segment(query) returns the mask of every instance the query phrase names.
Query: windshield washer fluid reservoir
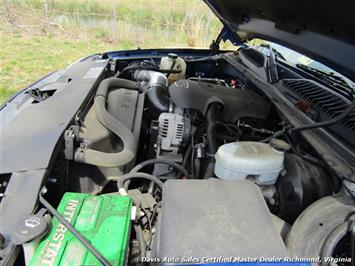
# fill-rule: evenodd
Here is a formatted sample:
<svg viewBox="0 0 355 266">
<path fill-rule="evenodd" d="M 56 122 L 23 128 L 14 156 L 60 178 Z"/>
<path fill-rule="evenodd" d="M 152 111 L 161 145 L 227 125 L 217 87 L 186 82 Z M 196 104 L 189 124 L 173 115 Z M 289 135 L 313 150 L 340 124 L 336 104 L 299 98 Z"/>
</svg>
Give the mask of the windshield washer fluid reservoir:
<svg viewBox="0 0 355 266">
<path fill-rule="evenodd" d="M 214 171 L 217 177 L 227 180 L 241 180 L 250 179 L 255 180 L 256 183 L 260 185 L 270 185 L 275 184 L 280 173 L 283 168 L 284 152 L 273 149 L 269 144 L 265 143 L 245 141 L 230 143 L 220 146 L 215 156 L 216 162 Z"/>
</svg>

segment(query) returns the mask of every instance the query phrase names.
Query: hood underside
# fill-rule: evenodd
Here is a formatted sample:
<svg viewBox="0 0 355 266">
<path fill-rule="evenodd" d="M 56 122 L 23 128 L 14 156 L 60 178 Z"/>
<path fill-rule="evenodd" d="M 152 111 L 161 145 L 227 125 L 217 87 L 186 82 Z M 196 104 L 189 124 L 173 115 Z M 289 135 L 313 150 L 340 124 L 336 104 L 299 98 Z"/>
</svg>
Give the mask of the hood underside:
<svg viewBox="0 0 355 266">
<path fill-rule="evenodd" d="M 303 0 L 295 1 L 273 0 L 204 0 L 219 18 L 225 26 L 237 33 L 247 33 L 238 35 L 248 38 L 256 37 L 275 42 L 290 48 L 329 66 L 353 80 L 355 76 L 355 19 L 353 13 L 355 6 L 355 1 L 342 1 L 338 2 L 329 0 L 323 1 L 319 0 L 311 1 Z"/>
</svg>

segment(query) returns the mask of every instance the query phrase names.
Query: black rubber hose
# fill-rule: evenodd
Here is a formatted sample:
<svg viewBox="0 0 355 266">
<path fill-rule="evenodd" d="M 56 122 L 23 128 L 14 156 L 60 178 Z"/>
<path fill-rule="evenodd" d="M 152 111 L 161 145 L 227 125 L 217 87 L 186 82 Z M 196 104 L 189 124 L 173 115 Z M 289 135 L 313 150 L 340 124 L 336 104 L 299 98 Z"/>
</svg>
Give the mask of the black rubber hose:
<svg viewBox="0 0 355 266">
<path fill-rule="evenodd" d="M 156 158 L 158 159 L 152 159 L 144 161 L 136 165 L 129 173 L 138 172 L 145 167 L 150 165 L 159 163 L 160 164 L 165 164 L 170 166 L 183 173 L 185 177 L 190 177 L 190 175 L 186 168 L 179 164 L 171 160 L 164 159 L 160 159 Z"/>
<path fill-rule="evenodd" d="M 212 103 L 208 108 L 206 115 L 207 125 L 206 133 L 207 135 L 207 143 L 208 155 L 210 156 L 208 164 L 205 171 L 204 178 L 208 178 L 213 176 L 214 174 L 214 169 L 215 161 L 214 156 L 217 151 L 218 148 L 217 141 L 215 133 L 218 121 L 221 119 L 222 113 L 222 105 L 218 103 Z"/>
<path fill-rule="evenodd" d="M 124 187 L 124 183 L 129 180 L 136 179 L 136 178 L 145 179 L 155 183 L 160 189 L 162 192 L 163 186 L 163 182 L 156 177 L 152 175 L 146 173 L 138 172 L 130 172 L 130 173 L 120 176 L 117 181 L 117 186 L 118 190 L 123 189 Z"/>
<path fill-rule="evenodd" d="M 166 88 L 155 86 L 157 87 L 152 88 L 147 91 L 146 95 L 152 107 L 154 107 L 156 112 L 162 113 L 163 112 L 168 112 L 169 108 L 170 101 L 169 98 L 169 94 Z"/>
<path fill-rule="evenodd" d="M 43 196 L 47 191 L 47 190 L 44 186 L 39 194 L 39 200 L 42 205 L 56 218 L 58 219 L 60 223 L 61 223 L 88 249 L 101 264 L 107 266 L 111 266 L 110 262 L 105 259 L 88 240 L 84 237 L 66 220 L 54 207 L 50 205 L 50 203 L 45 200 Z"/>
<path fill-rule="evenodd" d="M 182 163 L 182 168 L 183 166 L 186 170 L 186 167 L 188 163 L 190 158 L 191 158 L 193 150 L 193 140 L 194 136 L 200 132 L 200 131 L 204 129 L 205 125 L 204 124 L 198 127 L 193 126 L 191 130 L 191 141 L 190 141 L 188 146 L 185 152 L 184 157 Z"/>
<path fill-rule="evenodd" d="M 158 115 L 163 112 L 168 112 L 170 103 L 169 95 L 167 85 L 168 87 L 168 82 L 167 77 L 163 74 L 159 72 L 155 71 L 143 70 L 139 70 L 134 73 L 134 77 L 137 81 L 141 82 L 146 85 L 147 89 L 146 95 L 148 100 L 148 104 L 149 104 L 154 114 Z"/>
<path fill-rule="evenodd" d="M 342 121 L 344 119 L 354 110 L 355 106 L 355 100 L 353 100 L 353 101 L 341 114 L 334 118 L 329 120 L 312 124 L 298 127 L 290 129 L 289 132 L 290 133 L 297 133 L 305 130 L 309 130 L 317 128 L 327 127 L 338 123 Z"/>
<path fill-rule="evenodd" d="M 128 164 L 134 157 L 137 145 L 137 141 L 134 135 L 129 128 L 110 114 L 106 108 L 106 99 L 110 88 L 124 88 L 134 90 L 139 90 L 139 85 L 135 82 L 127 80 L 115 78 L 109 78 L 102 81 L 100 84 L 95 97 L 94 104 L 96 116 L 100 123 L 120 138 L 123 143 L 123 150 L 116 153 L 108 153 L 86 148 L 80 148 L 75 151 L 75 161 L 105 167 L 117 167 Z"/>
<path fill-rule="evenodd" d="M 207 125 L 206 134 L 207 132 L 207 137 L 208 151 L 210 155 L 214 155 L 217 151 L 217 147 L 218 149 L 215 133 L 216 128 L 218 120 L 222 117 L 221 116 L 222 106 L 218 103 L 212 103 L 209 107 L 206 114 Z"/>
<path fill-rule="evenodd" d="M 189 163 L 189 158 L 191 157 L 192 153 L 192 143 L 190 142 L 185 152 L 184 157 L 182 163 L 182 167 L 186 168 L 188 161 Z"/>
</svg>

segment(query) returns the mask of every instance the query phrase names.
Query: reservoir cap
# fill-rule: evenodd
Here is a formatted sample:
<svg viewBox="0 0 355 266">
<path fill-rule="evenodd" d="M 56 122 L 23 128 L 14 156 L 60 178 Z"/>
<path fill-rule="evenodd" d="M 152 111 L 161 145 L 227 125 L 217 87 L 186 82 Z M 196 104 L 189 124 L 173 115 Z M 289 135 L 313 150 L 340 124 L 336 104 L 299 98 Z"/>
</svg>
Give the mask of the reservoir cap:
<svg viewBox="0 0 355 266">
<path fill-rule="evenodd" d="M 32 215 L 27 215 L 20 219 L 19 221 L 15 223 L 13 232 L 11 236 L 11 240 L 14 244 L 19 245 L 23 245 L 21 244 L 27 243 L 33 240 L 38 239 L 42 237 L 47 233 L 48 229 L 48 224 L 47 220 L 43 217 L 42 213 L 38 213 L 40 214 Z"/>
<path fill-rule="evenodd" d="M 285 152 L 290 150 L 291 148 L 290 144 L 289 144 L 283 140 L 279 139 L 272 139 L 269 143 L 270 146 L 275 150 L 281 152 Z"/>
<path fill-rule="evenodd" d="M 169 53 L 168 56 L 169 58 L 176 59 L 178 58 L 178 55 L 174 53 Z"/>
</svg>

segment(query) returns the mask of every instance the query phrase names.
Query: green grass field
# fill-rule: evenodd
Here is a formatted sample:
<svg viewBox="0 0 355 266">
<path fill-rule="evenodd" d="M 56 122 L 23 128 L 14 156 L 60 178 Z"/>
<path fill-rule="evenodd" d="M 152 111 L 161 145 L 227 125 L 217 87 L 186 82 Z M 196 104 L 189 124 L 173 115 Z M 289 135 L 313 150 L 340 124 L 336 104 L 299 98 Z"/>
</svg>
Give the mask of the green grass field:
<svg viewBox="0 0 355 266">
<path fill-rule="evenodd" d="M 0 43 L 0 103 L 4 102 L 12 94 L 52 71 L 62 68 L 79 59 L 87 55 L 108 50 L 110 47 L 104 43 L 80 41 L 81 40 L 65 40 L 58 38 L 49 38 L 35 37 L 29 38 L 14 36 L 9 36 L 5 37 L 0 35 L 1 40 Z"/>
<path fill-rule="evenodd" d="M 66 66 L 76 60 L 93 53 L 122 49 L 176 47 L 207 47 L 217 35 L 221 27 L 221 23 L 216 18 L 202 0 L 117 0 L 116 20 L 113 20 L 114 0 L 49 0 L 49 14 L 46 16 L 43 0 L 6 0 L 0 2 L 0 14 L 4 15 L 0 20 L 0 105 L 12 94 L 48 73 Z M 48 29 L 47 19 L 48 17 L 52 25 Z M 10 3 L 10 8 L 6 9 L 5 2 Z"/>
</svg>

